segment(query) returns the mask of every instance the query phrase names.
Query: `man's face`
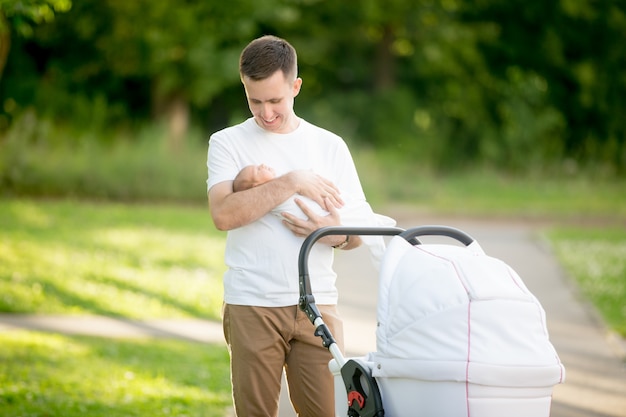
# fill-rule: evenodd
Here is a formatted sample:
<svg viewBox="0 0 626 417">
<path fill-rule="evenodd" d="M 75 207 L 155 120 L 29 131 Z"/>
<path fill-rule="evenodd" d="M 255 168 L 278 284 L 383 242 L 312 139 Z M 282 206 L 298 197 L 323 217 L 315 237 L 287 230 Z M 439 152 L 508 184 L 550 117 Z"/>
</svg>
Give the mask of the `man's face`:
<svg viewBox="0 0 626 417">
<path fill-rule="evenodd" d="M 297 119 L 293 110 L 294 99 L 299 93 L 302 81 L 300 78 L 290 81 L 286 79 L 282 71 L 279 70 L 269 77 L 263 80 L 255 81 L 245 76 L 242 79 L 250 110 L 257 124 L 262 128 L 270 132 L 277 133 L 289 133 L 296 129 L 298 125 Z"/>
</svg>

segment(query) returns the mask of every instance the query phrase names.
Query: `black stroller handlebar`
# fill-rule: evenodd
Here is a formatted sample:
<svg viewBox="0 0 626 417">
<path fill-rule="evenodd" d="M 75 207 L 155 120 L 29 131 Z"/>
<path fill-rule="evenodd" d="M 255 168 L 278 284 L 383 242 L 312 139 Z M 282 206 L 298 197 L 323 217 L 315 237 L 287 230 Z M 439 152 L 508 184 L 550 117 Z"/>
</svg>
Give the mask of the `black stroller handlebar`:
<svg viewBox="0 0 626 417">
<path fill-rule="evenodd" d="M 426 225 L 409 229 L 399 235 L 409 241 L 419 236 L 446 236 L 457 240 L 466 246 L 468 246 L 474 242 L 474 239 L 466 233 L 453 227 L 437 225 Z"/>
<path fill-rule="evenodd" d="M 414 245 L 422 244 L 417 238 L 420 236 L 446 236 L 457 240 L 468 247 L 475 240 L 466 233 L 460 230 L 449 226 L 433 225 L 425 225 L 412 228 L 406 230 L 398 227 L 365 227 L 333 226 L 320 228 L 309 235 L 304 241 L 301 247 L 298 260 L 299 278 L 299 288 L 300 292 L 299 305 L 300 309 L 307 313 L 310 321 L 314 323 L 317 318 L 321 316 L 315 304 L 315 300 L 311 288 L 308 267 L 308 258 L 313 245 L 320 239 L 325 236 L 332 235 L 359 235 L 394 236 L 398 235 Z M 326 347 L 327 339 L 325 336 L 321 335 Z"/>
<path fill-rule="evenodd" d="M 394 236 L 404 232 L 406 230 L 395 227 L 360 227 L 338 226 L 330 226 L 318 229 L 309 235 L 304 241 L 301 247 L 298 260 L 300 297 L 299 302 L 300 309 L 307 313 L 310 321 L 314 323 L 317 318 L 322 316 L 315 305 L 315 300 L 311 290 L 308 267 L 308 258 L 313 245 L 320 239 L 325 236 L 332 235 L 377 235 Z M 328 346 L 326 336 L 320 335 L 324 341 L 324 346 Z"/>
</svg>

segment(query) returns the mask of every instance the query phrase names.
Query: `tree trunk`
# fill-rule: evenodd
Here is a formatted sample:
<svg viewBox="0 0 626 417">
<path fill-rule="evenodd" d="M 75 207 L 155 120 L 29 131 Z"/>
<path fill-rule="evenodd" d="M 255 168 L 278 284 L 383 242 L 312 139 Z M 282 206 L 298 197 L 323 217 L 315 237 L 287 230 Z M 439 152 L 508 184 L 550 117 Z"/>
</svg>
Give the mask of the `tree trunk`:
<svg viewBox="0 0 626 417">
<path fill-rule="evenodd" d="M 380 43 L 378 44 L 376 60 L 376 78 L 374 83 L 376 91 L 386 91 L 394 87 L 395 83 L 395 61 L 393 51 L 392 51 L 394 39 L 393 28 L 389 25 L 384 28 L 383 36 Z"/>
<path fill-rule="evenodd" d="M 3 13 L 0 11 L 0 80 L 2 79 L 2 75 L 5 68 L 11 44 L 11 32 L 7 21 Z"/>
<path fill-rule="evenodd" d="M 153 119 L 159 122 L 164 122 L 167 129 L 167 146 L 172 153 L 178 153 L 185 145 L 185 139 L 189 129 L 190 119 L 190 108 L 187 99 L 181 94 L 174 93 L 165 95 L 158 93 L 157 82 L 153 85 L 152 104 Z"/>
<path fill-rule="evenodd" d="M 167 113 L 166 115 L 168 123 L 168 143 L 170 150 L 177 154 L 184 146 L 185 138 L 188 132 L 189 126 L 190 111 L 188 102 L 181 96 L 176 96 L 167 104 Z"/>
</svg>

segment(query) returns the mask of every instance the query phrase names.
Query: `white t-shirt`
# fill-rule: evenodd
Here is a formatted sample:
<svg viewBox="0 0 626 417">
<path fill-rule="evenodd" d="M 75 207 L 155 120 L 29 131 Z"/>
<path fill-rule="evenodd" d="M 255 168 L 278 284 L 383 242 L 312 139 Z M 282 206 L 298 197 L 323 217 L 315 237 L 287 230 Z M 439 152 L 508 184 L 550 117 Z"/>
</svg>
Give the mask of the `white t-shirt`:
<svg viewBox="0 0 626 417">
<path fill-rule="evenodd" d="M 222 130 L 213 134 L 210 139 L 208 153 L 208 189 L 221 182 L 234 180 L 239 171 L 247 165 L 263 163 L 274 167 L 277 177 L 293 170 L 310 169 L 333 182 L 341 191 L 342 198 L 350 204 L 367 203 L 350 153 L 345 143 L 339 136 L 311 124 L 301 119 L 299 127 L 293 132 L 286 134 L 275 134 L 261 129 L 252 118 L 242 123 Z M 225 261 L 228 269 L 224 276 L 224 301 L 229 304 L 277 307 L 297 304 L 299 297 L 298 255 L 304 239 L 296 236 L 282 224 L 277 216 L 269 213 L 257 221 L 229 231 L 227 235 Z M 309 254 L 308 263 L 312 290 L 317 304 L 337 304 L 336 274 L 332 268 L 333 250 L 329 245 L 315 244 Z"/>
</svg>

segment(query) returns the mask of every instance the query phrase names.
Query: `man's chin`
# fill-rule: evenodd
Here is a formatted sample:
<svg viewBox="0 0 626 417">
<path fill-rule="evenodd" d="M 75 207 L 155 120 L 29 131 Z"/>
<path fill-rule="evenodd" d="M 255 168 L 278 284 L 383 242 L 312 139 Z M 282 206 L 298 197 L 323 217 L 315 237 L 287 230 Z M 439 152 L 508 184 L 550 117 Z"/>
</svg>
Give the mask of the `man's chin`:
<svg viewBox="0 0 626 417">
<path fill-rule="evenodd" d="M 278 132 L 281 130 L 281 125 L 276 121 L 277 122 L 269 123 L 264 123 L 263 125 L 266 130 L 279 133 Z"/>
<path fill-rule="evenodd" d="M 263 129 L 271 132 L 278 133 L 280 132 L 282 126 L 280 122 L 280 118 L 277 118 L 269 122 L 264 120 L 265 119 L 257 119 L 257 124 L 259 124 Z"/>
</svg>

